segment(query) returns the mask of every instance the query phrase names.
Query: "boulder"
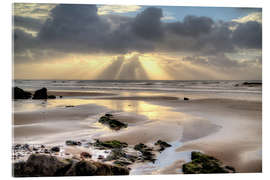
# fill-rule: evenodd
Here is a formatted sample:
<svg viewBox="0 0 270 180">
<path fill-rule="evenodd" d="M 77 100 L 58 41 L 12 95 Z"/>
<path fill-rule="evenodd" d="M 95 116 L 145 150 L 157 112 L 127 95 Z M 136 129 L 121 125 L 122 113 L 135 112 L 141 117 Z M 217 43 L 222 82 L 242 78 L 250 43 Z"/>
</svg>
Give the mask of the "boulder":
<svg viewBox="0 0 270 180">
<path fill-rule="evenodd" d="M 48 98 L 47 93 L 47 89 L 45 88 L 41 88 L 43 89 L 40 89 L 36 91 L 35 92 L 33 98 L 34 99 L 47 99 Z"/>
<path fill-rule="evenodd" d="M 68 140 L 64 143 L 66 143 L 66 145 L 70 146 L 74 145 L 73 146 L 79 145 L 80 147 L 81 143 L 80 141 L 76 141 Z"/>
<path fill-rule="evenodd" d="M 184 97 L 184 101 L 185 99 L 186 101 L 190 99 L 186 97 Z"/>
<path fill-rule="evenodd" d="M 159 145 L 160 147 L 159 151 L 162 151 L 169 147 L 171 147 L 171 145 L 164 141 L 160 140 L 158 140 L 155 144 L 155 145 Z"/>
<path fill-rule="evenodd" d="M 21 162 L 13 163 L 13 175 L 16 177 L 35 177 L 58 176 L 81 176 L 114 175 L 128 175 L 129 171 L 127 168 L 123 167 L 106 164 L 98 162 L 88 161 L 82 160 L 77 162 L 70 159 L 66 159 L 60 160 L 53 156 L 44 155 L 36 154 L 32 154 L 26 162 Z"/>
<path fill-rule="evenodd" d="M 56 96 L 54 95 L 50 95 L 46 98 L 51 99 L 56 99 Z"/>
<path fill-rule="evenodd" d="M 98 122 L 100 122 L 100 123 L 108 125 L 111 129 L 116 130 L 120 130 L 122 128 L 126 128 L 127 126 L 127 124 L 121 122 L 115 119 L 111 119 L 114 117 L 110 114 L 106 114 L 100 118 Z"/>
<path fill-rule="evenodd" d="M 69 165 L 69 163 L 65 161 L 59 161 L 56 157 L 52 156 L 43 155 L 37 154 L 32 154 L 28 159 L 26 162 L 22 162 L 14 163 L 13 166 L 13 175 L 16 177 L 29 177 L 48 176 L 54 176 L 58 170 L 63 168 Z"/>
<path fill-rule="evenodd" d="M 150 161 L 154 163 L 156 161 L 155 156 L 156 155 L 152 153 L 153 149 L 149 147 L 142 143 L 140 143 L 134 146 L 134 148 L 135 150 L 140 151 L 142 155 L 141 160 L 143 161 L 147 160 L 145 161 Z"/>
<path fill-rule="evenodd" d="M 60 152 L 60 147 L 56 146 L 55 146 L 51 148 L 51 151 L 54 152 Z"/>
<path fill-rule="evenodd" d="M 227 169 L 223 167 L 222 163 L 217 159 L 211 156 L 206 155 L 200 152 L 195 152 L 194 150 L 191 154 L 191 162 L 183 164 L 182 168 L 184 174 L 199 174 L 218 173 L 227 173 L 231 172 L 227 170 L 228 168 Z M 229 167 L 232 171 L 233 167 Z"/>
<path fill-rule="evenodd" d="M 86 152 L 81 152 L 80 154 L 81 158 L 91 158 L 92 156 L 90 153 Z"/>
<path fill-rule="evenodd" d="M 126 168 L 118 166 L 115 166 L 107 164 L 96 162 L 92 162 L 83 160 L 81 161 L 76 163 L 64 174 L 67 176 L 87 176 L 112 175 L 127 175 L 129 174 L 129 170 Z"/>
<path fill-rule="evenodd" d="M 28 99 L 32 97 L 32 94 L 29 92 L 23 90 L 23 89 L 16 87 L 14 87 L 13 90 L 13 99 Z"/>
<path fill-rule="evenodd" d="M 105 141 L 95 140 L 97 141 L 93 144 L 96 148 L 97 147 L 101 149 L 120 149 L 126 147 L 128 147 L 128 144 L 124 142 L 116 141 L 118 140 Z"/>
</svg>

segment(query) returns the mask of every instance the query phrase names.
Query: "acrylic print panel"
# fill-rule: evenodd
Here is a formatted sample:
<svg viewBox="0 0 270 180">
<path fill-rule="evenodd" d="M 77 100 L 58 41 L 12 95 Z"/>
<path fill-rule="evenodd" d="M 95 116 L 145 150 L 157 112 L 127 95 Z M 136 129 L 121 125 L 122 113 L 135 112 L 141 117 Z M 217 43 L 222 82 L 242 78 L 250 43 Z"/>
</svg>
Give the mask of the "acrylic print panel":
<svg viewBox="0 0 270 180">
<path fill-rule="evenodd" d="M 13 137 L 12 154 L 13 176 L 19 177 L 48 176 L 89 176 L 167 174 L 244 173 L 262 171 L 262 8 L 201 7 L 121 5 L 59 4 L 16 3 L 13 6 L 13 69 Z"/>
</svg>

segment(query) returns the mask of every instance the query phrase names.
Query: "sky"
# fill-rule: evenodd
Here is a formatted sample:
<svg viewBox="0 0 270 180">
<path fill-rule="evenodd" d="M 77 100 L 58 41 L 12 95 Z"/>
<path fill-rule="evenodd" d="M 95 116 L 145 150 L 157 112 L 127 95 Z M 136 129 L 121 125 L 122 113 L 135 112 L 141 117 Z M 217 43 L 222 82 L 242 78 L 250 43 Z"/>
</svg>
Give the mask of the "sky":
<svg viewBox="0 0 270 180">
<path fill-rule="evenodd" d="M 128 6 L 110 5 L 101 5 L 51 4 L 15 3 L 13 7 L 13 65 L 14 79 L 73 79 L 96 80 L 219 80 L 260 80 L 262 76 L 262 10 L 258 8 L 199 7 L 161 6 L 146 6 L 132 5 Z"/>
</svg>

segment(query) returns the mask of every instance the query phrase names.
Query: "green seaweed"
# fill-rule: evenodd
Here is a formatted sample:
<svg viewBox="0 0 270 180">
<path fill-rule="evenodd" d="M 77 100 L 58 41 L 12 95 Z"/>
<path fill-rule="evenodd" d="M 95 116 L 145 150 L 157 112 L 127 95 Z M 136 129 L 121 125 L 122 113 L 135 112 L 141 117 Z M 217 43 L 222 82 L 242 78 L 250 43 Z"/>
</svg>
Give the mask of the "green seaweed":
<svg viewBox="0 0 270 180">
<path fill-rule="evenodd" d="M 127 124 L 121 122 L 115 119 L 112 119 L 113 116 L 111 114 L 107 114 L 101 117 L 100 118 L 98 122 L 100 122 L 100 123 L 108 125 L 111 129 L 116 130 L 120 130 L 122 128 L 126 128 L 127 126 Z"/>
<path fill-rule="evenodd" d="M 222 167 L 222 163 L 217 159 L 211 156 L 206 155 L 200 152 L 195 152 L 194 150 L 191 154 L 191 159 L 192 161 L 183 165 L 182 169 L 184 174 L 198 174 L 217 173 L 228 173 L 230 172 L 225 169 L 227 169 L 231 170 L 228 168 L 235 169 L 232 167 L 226 168 Z"/>
</svg>

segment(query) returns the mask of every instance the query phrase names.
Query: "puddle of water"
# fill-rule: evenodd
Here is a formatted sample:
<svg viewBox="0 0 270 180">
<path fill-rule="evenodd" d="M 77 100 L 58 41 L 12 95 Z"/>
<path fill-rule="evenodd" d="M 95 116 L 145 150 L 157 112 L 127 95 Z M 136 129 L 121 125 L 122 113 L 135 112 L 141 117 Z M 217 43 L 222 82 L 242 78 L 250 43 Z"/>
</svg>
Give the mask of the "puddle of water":
<svg viewBox="0 0 270 180">
<path fill-rule="evenodd" d="M 172 146 L 168 148 L 167 148 L 159 154 L 157 155 L 157 159 L 154 164 L 150 162 L 148 163 L 144 163 L 136 164 L 130 168 L 132 168 L 132 170 L 130 172 L 131 175 L 141 175 L 154 174 L 158 174 L 158 171 L 161 171 L 170 166 L 177 161 L 182 160 L 186 162 L 191 161 L 191 151 L 188 151 L 176 152 L 176 149 L 180 147 L 182 144 L 182 143 L 178 141 L 170 142 L 170 143 Z M 179 173 L 181 173 L 183 169 L 179 169 Z"/>
</svg>

